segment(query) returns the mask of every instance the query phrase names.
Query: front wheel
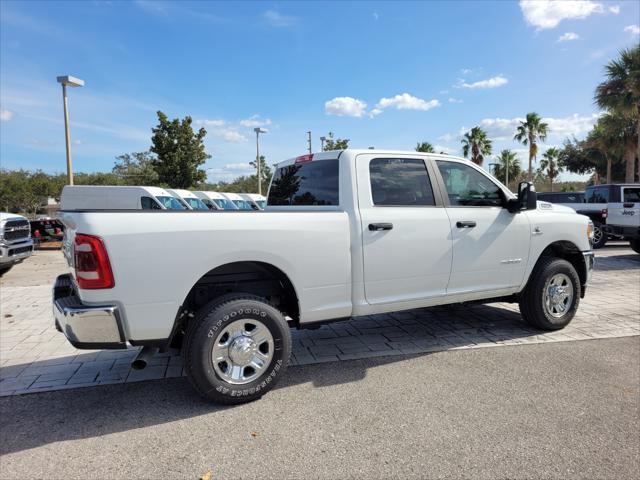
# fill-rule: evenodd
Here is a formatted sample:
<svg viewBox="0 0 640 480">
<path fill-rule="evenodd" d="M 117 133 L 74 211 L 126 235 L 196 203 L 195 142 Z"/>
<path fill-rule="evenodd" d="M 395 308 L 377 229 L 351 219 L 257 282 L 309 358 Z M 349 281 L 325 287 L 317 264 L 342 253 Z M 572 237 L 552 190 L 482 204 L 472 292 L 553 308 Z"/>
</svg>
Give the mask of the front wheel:
<svg viewBox="0 0 640 480">
<path fill-rule="evenodd" d="M 211 302 L 201 309 L 188 326 L 183 347 L 183 354 L 187 376 L 197 391 L 208 400 L 224 404 L 239 404 L 258 399 L 273 387 L 286 370 L 291 352 L 291 336 L 289 326 L 281 313 L 264 299 L 250 294 L 232 294 Z"/>
<path fill-rule="evenodd" d="M 521 313 L 526 322 L 535 327 L 546 330 L 556 330 L 564 328 L 574 317 L 578 307 L 581 294 L 581 286 L 579 277 L 573 265 L 564 259 L 549 257 L 541 259 L 540 264 L 536 266 L 526 287 L 521 296 L 519 304 Z"/>
</svg>

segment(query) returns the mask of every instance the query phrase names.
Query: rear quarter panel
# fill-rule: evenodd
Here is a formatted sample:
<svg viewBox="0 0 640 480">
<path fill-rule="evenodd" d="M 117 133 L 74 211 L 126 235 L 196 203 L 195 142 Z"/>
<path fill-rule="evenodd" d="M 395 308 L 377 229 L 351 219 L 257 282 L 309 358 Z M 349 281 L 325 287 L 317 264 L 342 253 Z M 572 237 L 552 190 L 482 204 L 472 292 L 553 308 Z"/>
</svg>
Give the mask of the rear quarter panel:
<svg viewBox="0 0 640 480">
<path fill-rule="evenodd" d="M 271 264 L 283 271 L 290 279 L 296 291 L 300 305 L 301 321 L 308 322 L 351 315 L 351 259 L 348 217 L 345 212 L 194 212 L 142 211 L 130 212 L 61 213 L 60 217 L 69 226 L 74 225 L 70 238 L 77 232 L 101 236 L 104 240 L 115 277 L 115 287 L 107 290 L 80 290 L 80 296 L 87 304 L 116 303 L 123 307 L 127 340 L 163 339 L 169 336 L 178 309 L 195 283 L 207 272 L 224 264 L 241 261 L 258 261 Z"/>
</svg>

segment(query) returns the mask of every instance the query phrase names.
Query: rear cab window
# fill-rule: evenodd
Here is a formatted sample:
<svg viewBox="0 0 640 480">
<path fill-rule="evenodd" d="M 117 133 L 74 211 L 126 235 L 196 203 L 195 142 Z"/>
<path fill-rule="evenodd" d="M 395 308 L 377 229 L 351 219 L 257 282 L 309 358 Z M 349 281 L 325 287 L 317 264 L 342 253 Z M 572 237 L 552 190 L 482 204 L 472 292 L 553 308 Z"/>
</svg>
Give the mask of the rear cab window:
<svg viewBox="0 0 640 480">
<path fill-rule="evenodd" d="M 274 174 L 269 191 L 267 202 L 268 206 L 339 206 L 339 159 L 323 159 L 298 162 L 279 167 Z"/>
<path fill-rule="evenodd" d="M 369 164 L 369 168 L 372 198 L 373 204 L 377 206 L 435 206 L 435 200 L 427 169 L 424 161 L 420 159 L 388 158 L 374 158 Z"/>
</svg>

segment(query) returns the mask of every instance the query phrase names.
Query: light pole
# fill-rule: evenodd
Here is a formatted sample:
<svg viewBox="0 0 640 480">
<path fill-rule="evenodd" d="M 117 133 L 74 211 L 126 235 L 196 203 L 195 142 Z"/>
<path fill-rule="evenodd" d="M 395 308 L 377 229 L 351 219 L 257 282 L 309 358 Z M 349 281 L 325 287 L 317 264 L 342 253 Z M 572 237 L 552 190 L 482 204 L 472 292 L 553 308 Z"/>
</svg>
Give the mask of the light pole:
<svg viewBox="0 0 640 480">
<path fill-rule="evenodd" d="M 256 163 L 257 167 L 258 189 L 258 194 L 261 195 L 261 166 L 259 148 L 259 133 L 267 133 L 267 130 L 259 127 L 257 127 L 253 129 L 256 134 Z"/>
<path fill-rule="evenodd" d="M 84 81 L 72 76 L 58 76 L 56 81 L 62 85 L 62 86 L 64 117 L 65 132 L 66 150 L 67 170 L 68 184 L 73 186 L 73 173 L 71 151 L 70 129 L 69 122 L 68 107 L 67 86 L 74 87 L 80 87 L 84 86 Z"/>
<path fill-rule="evenodd" d="M 325 135 L 320 137 L 321 143 L 321 151 L 324 151 L 324 146 L 326 139 Z"/>
<path fill-rule="evenodd" d="M 308 136 L 308 148 L 309 154 L 312 154 L 312 132 L 310 131 L 307 132 Z"/>
</svg>

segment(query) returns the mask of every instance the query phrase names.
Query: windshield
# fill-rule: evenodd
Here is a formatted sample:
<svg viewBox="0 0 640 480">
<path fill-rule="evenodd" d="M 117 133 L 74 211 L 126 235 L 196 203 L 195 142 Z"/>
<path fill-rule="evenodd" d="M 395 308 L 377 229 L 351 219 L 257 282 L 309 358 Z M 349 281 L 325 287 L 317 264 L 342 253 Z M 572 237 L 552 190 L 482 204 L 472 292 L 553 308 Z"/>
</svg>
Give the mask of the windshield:
<svg viewBox="0 0 640 480">
<path fill-rule="evenodd" d="M 202 202 L 207 206 L 209 210 L 217 210 L 218 208 L 211 200 L 207 199 L 203 199 Z"/>
<path fill-rule="evenodd" d="M 239 208 L 231 201 L 227 199 L 216 199 L 214 200 L 213 200 L 220 209 L 227 210 L 235 210 Z"/>
<path fill-rule="evenodd" d="M 255 203 L 262 209 L 264 209 L 267 205 L 267 204 L 266 200 L 255 200 Z"/>
<path fill-rule="evenodd" d="M 196 198 L 185 198 L 184 200 L 186 201 L 193 210 L 207 210 L 209 209 L 200 199 Z"/>
<path fill-rule="evenodd" d="M 159 196 L 155 198 L 167 209 L 174 210 L 185 210 L 186 208 L 179 200 L 174 197 Z"/>
<path fill-rule="evenodd" d="M 238 209 L 243 210 L 252 210 L 252 208 L 248 201 L 242 200 L 233 200 L 233 202 L 237 207 Z"/>
</svg>

